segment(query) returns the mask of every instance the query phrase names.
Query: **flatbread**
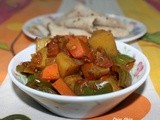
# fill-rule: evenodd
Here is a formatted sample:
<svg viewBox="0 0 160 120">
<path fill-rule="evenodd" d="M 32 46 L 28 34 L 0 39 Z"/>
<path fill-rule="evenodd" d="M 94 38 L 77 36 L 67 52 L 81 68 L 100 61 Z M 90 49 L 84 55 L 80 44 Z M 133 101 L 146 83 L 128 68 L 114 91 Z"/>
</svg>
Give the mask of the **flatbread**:
<svg viewBox="0 0 160 120">
<path fill-rule="evenodd" d="M 112 32 L 113 36 L 117 38 L 121 38 L 125 36 L 128 36 L 129 35 L 129 31 L 126 29 L 113 27 L 101 26 L 95 26 L 93 30 L 102 30 L 100 29 L 104 30 L 108 31 L 108 30 Z"/>
<path fill-rule="evenodd" d="M 38 36 L 53 37 L 56 35 L 65 35 L 69 34 L 82 35 L 90 36 L 90 33 L 91 35 L 93 31 L 101 29 L 106 30 L 106 31 L 109 30 L 111 31 L 114 37 L 120 38 L 125 37 L 129 35 L 129 32 L 133 30 L 133 25 L 125 24 L 122 22 L 116 19 L 97 12 L 81 4 L 78 5 L 73 8 L 73 9 L 66 13 L 64 15 L 57 19 L 46 18 L 40 22 L 42 23 L 38 25 L 33 25 L 30 29 L 31 33 L 32 33 Z"/>
<path fill-rule="evenodd" d="M 70 11 L 59 19 L 56 20 L 56 24 L 61 25 L 59 26 L 64 26 L 68 28 L 71 28 L 82 29 L 90 33 L 92 33 L 94 30 L 99 29 L 110 30 L 114 36 L 115 37 L 124 37 L 130 34 L 129 33 L 129 32 L 132 28 L 115 19 L 110 17 L 96 12 L 82 5 L 79 5 L 74 8 L 74 9 Z"/>
<path fill-rule="evenodd" d="M 70 28 L 83 29 L 83 30 L 88 32 L 91 33 L 95 30 L 101 29 L 109 31 L 107 30 L 110 30 L 111 31 L 114 37 L 124 37 L 129 35 L 129 31 L 128 30 L 124 25 L 120 23 L 115 20 L 109 18 L 105 19 L 107 18 L 104 16 L 90 16 L 86 17 L 77 17 L 65 19 L 64 21 L 62 20 L 58 22 L 60 23 L 57 23 L 61 26 L 64 26 L 68 28 Z"/>
<path fill-rule="evenodd" d="M 100 14 L 93 10 L 81 4 L 78 4 L 78 5 L 73 8 L 73 9 L 68 12 L 64 14 L 64 16 L 59 19 L 62 19 L 70 18 L 77 17 L 85 17 L 89 16 L 100 15 Z"/>
<path fill-rule="evenodd" d="M 60 26 L 52 22 L 53 23 L 49 23 L 48 25 L 48 29 L 50 33 L 49 36 L 49 37 L 53 37 L 57 35 L 66 35 L 70 34 L 79 35 L 84 35 L 90 37 L 90 34 L 84 30 L 80 29 L 76 29 L 70 28 L 70 29 L 63 26 Z"/>
<path fill-rule="evenodd" d="M 96 16 L 94 23 L 95 26 L 105 26 L 110 27 L 121 28 L 125 28 L 126 30 L 126 26 L 121 22 L 120 22 L 117 20 L 107 16 Z"/>
<path fill-rule="evenodd" d="M 58 24 L 59 25 L 64 26 L 69 28 L 73 28 L 82 29 L 86 31 L 91 33 L 92 31 L 93 33 L 93 29 L 94 25 L 93 27 L 94 24 L 93 24 L 95 20 L 95 16 L 90 16 L 86 17 L 78 17 L 70 18 L 63 20 L 59 21 Z"/>
<path fill-rule="evenodd" d="M 47 27 L 49 23 L 52 23 L 53 21 L 54 20 L 48 17 L 46 17 L 46 18 L 41 20 L 42 25 L 45 27 Z"/>
<path fill-rule="evenodd" d="M 49 32 L 47 29 L 47 28 L 40 24 L 36 25 L 34 25 L 30 28 L 29 29 L 30 33 L 35 34 L 37 36 L 45 37 L 48 36 Z"/>
</svg>

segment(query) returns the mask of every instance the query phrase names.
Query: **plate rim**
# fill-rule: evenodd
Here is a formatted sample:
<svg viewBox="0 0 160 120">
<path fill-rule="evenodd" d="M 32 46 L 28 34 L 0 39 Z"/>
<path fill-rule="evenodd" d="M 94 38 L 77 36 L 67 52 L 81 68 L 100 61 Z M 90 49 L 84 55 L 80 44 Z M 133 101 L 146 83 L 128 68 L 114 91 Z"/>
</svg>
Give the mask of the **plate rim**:
<svg viewBox="0 0 160 120">
<path fill-rule="evenodd" d="M 141 26 L 143 30 L 144 31 L 133 37 L 125 38 L 124 37 L 121 41 L 121 39 L 116 40 L 118 41 L 125 42 L 130 42 L 136 40 L 141 37 L 146 33 L 147 33 L 147 28 L 145 24 L 140 21 L 137 20 L 129 17 L 120 15 L 112 14 L 105 14 L 108 15 L 114 18 L 115 17 L 116 18 L 125 19 L 125 20 L 134 22 Z M 115 37 L 115 39 L 116 39 L 116 38 Z M 125 40 L 123 40 L 123 39 L 124 39 Z M 132 41 L 132 39 L 133 39 L 133 40 Z"/>
</svg>

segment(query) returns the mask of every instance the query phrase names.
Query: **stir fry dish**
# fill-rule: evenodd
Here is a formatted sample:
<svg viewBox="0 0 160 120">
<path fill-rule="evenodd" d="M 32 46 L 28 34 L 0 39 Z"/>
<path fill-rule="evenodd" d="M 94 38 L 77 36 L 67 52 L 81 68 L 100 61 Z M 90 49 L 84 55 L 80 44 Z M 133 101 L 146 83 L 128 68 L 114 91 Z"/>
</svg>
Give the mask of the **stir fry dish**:
<svg viewBox="0 0 160 120">
<path fill-rule="evenodd" d="M 114 38 L 111 32 L 102 30 L 97 30 L 92 33 L 91 37 L 84 36 L 80 35 L 58 35 L 52 38 L 37 38 L 36 43 L 36 52 L 33 54 L 31 54 L 31 60 L 23 62 L 16 66 L 16 71 L 19 72 L 27 77 L 28 81 L 25 85 L 34 89 L 50 93 L 62 95 L 75 96 L 83 96 L 104 94 L 120 90 L 125 88 L 131 85 L 132 81 L 131 77 L 130 72 L 135 62 L 134 58 L 124 54 L 120 53 L 117 48 Z"/>
</svg>

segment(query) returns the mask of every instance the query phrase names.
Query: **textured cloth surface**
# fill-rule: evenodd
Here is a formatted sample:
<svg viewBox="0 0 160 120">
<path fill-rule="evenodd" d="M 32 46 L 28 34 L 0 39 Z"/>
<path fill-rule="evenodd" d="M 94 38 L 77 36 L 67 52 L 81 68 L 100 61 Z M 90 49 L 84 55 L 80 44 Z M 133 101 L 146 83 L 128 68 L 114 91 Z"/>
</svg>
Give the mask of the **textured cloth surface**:
<svg viewBox="0 0 160 120">
<path fill-rule="evenodd" d="M 0 66 L 0 109 L 1 107 L 0 115 L 0 119 L 13 114 L 21 114 L 26 116 L 33 120 L 53 120 L 51 119 L 60 120 L 64 120 L 67 118 L 60 117 L 50 112 L 40 105 L 30 97 L 23 92 L 14 85 L 9 78 L 7 74 L 7 70 L 8 64 L 14 55 L 23 49 L 34 43 L 33 40 L 25 36 L 21 30 L 24 23 L 28 20 L 34 17 L 46 14 L 69 11 L 71 9 L 80 2 L 91 8 L 103 13 L 112 13 L 118 15 L 123 15 L 143 22 L 146 26 L 149 33 L 155 32 L 160 30 L 160 23 L 159 25 L 160 15 L 159 10 L 154 6 L 148 2 L 150 0 L 136 0 L 138 1 L 128 0 L 126 1 L 120 0 L 62 0 L 64 1 L 58 0 L 23 0 L 20 2 L 17 0 L 4 0 L 3 2 L 3 10 L 0 7 L 0 13 L 3 11 L 4 15 L 0 17 Z M 101 116 L 90 119 L 93 120 L 116 120 L 120 119 L 125 120 L 141 120 L 139 119 L 148 120 L 152 119 L 159 120 L 160 98 L 159 100 L 160 92 L 160 86 L 159 82 L 160 74 L 160 61 L 160 46 L 156 44 L 144 41 L 141 38 L 130 43 L 128 43 L 143 52 L 147 57 L 151 65 L 151 70 L 150 75 L 145 83 L 135 92 L 111 111 Z M 11 9 L 12 7 L 12 13 L 8 13 L 8 16 L 5 16 L 6 12 Z"/>
</svg>

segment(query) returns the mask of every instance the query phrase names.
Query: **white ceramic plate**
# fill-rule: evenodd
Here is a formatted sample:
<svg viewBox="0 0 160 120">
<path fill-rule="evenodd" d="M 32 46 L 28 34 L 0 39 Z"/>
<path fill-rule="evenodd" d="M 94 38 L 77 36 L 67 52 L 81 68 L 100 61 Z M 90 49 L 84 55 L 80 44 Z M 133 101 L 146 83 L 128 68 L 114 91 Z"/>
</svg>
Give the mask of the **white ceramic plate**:
<svg viewBox="0 0 160 120">
<path fill-rule="evenodd" d="M 133 26 L 133 28 L 130 32 L 129 36 L 121 38 L 114 38 L 117 40 L 123 42 L 128 42 L 133 41 L 143 36 L 147 31 L 146 26 L 142 23 L 141 22 L 127 17 L 115 15 L 113 14 L 109 14 L 107 15 L 113 18 L 117 19 L 121 21 L 125 24 L 127 24 Z M 62 16 L 62 13 L 59 13 L 55 14 L 50 14 L 36 17 L 32 19 L 31 19 L 24 23 L 22 30 L 24 33 L 24 34 L 33 39 L 35 39 L 37 37 L 41 38 L 42 37 L 47 37 L 42 35 L 43 34 L 36 35 L 30 32 L 29 29 L 31 27 L 34 25 L 41 24 L 42 22 L 42 20 L 46 19 L 48 17 L 54 19 L 55 19 Z"/>
</svg>

